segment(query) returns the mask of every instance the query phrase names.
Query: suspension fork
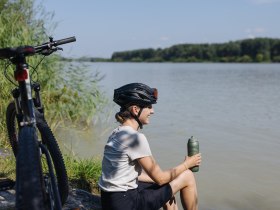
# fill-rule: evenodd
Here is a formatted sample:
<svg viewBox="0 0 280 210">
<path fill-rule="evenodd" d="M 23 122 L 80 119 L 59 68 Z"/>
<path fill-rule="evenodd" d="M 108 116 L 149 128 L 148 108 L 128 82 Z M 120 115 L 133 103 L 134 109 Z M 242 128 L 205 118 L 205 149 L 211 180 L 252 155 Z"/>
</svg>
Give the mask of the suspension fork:
<svg viewBox="0 0 280 210">
<path fill-rule="evenodd" d="M 43 114 L 44 112 L 44 110 L 40 94 L 41 87 L 39 83 L 33 83 L 32 86 L 33 91 L 34 89 L 35 94 L 35 98 L 33 100 L 35 106 L 39 112 Z"/>
<path fill-rule="evenodd" d="M 18 121 L 21 125 L 21 126 L 26 123 L 22 123 L 23 119 L 23 112 L 21 108 L 21 102 L 20 91 L 18 87 L 12 90 L 11 93 L 13 97 L 15 106 L 16 114 Z M 32 84 L 32 89 L 34 90 L 35 94 L 35 98 L 33 98 L 33 102 L 35 107 L 36 107 L 39 112 L 43 114 L 44 112 L 43 106 L 41 101 L 40 92 L 39 94 L 40 88 L 40 84 L 36 83 Z"/>
<path fill-rule="evenodd" d="M 16 88 L 12 90 L 11 93 L 13 97 L 15 106 L 16 114 L 17 121 L 19 128 L 21 125 L 22 120 L 23 122 L 23 115 L 20 105 L 20 93 L 19 88 Z"/>
</svg>

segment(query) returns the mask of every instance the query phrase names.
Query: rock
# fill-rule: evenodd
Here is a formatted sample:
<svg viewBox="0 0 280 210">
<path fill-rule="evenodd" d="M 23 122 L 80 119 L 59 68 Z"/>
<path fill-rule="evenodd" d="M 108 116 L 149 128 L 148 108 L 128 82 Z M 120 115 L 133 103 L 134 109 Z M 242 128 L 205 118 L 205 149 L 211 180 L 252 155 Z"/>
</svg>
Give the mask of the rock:
<svg viewBox="0 0 280 210">
<path fill-rule="evenodd" d="M 86 191 L 79 189 L 72 189 L 69 193 L 68 199 L 63 207 L 63 210 L 102 210 L 101 205 L 100 196 L 96 195 L 94 195 Z M 13 189 L 8 189 L 10 190 L 0 191 L 0 210 L 15 210 L 15 190 Z"/>
<path fill-rule="evenodd" d="M 0 191 L 0 210 L 14 210 L 15 204 L 15 190 L 13 189 L 8 189 L 10 190 Z"/>
<path fill-rule="evenodd" d="M 79 189 L 73 189 L 70 193 L 68 199 L 63 208 L 63 210 L 102 210 L 100 196 L 96 195 L 94 195 L 86 191 Z"/>
</svg>

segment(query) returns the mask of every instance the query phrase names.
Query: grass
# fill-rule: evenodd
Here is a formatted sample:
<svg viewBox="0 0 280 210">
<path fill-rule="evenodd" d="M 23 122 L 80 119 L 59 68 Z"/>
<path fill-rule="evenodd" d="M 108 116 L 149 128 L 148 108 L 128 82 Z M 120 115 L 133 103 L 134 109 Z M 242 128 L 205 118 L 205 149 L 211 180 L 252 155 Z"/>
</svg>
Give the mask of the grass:
<svg viewBox="0 0 280 210">
<path fill-rule="evenodd" d="M 0 156 L 0 178 L 9 178 L 13 180 L 15 180 L 15 173 L 16 169 L 15 158 L 13 155 L 8 155 L 4 154 L 3 156 Z"/>
<path fill-rule="evenodd" d="M 95 158 L 81 159 L 76 157 L 70 156 L 66 156 L 64 159 L 67 170 L 69 181 L 71 187 L 76 188 L 82 189 L 92 193 L 97 194 L 99 193 L 97 184 L 100 176 L 101 174 L 101 160 L 97 158 Z"/>
</svg>

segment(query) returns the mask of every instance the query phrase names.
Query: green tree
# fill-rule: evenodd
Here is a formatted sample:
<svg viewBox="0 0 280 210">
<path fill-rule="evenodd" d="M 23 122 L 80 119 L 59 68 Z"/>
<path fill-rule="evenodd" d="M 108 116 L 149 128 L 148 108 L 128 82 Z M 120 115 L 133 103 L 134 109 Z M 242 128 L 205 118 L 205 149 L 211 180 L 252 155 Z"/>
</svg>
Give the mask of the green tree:
<svg viewBox="0 0 280 210">
<path fill-rule="evenodd" d="M 271 49 L 271 55 L 273 62 L 280 62 L 280 40 L 276 40 L 278 41 L 274 41 L 272 46 Z"/>
<path fill-rule="evenodd" d="M 252 62 L 252 58 L 248 55 L 244 55 L 237 60 L 239 62 L 241 62 L 245 63 Z"/>
<path fill-rule="evenodd" d="M 264 59 L 264 58 L 263 54 L 259 53 L 258 53 L 256 57 L 256 61 L 258 62 L 262 62 Z"/>
</svg>

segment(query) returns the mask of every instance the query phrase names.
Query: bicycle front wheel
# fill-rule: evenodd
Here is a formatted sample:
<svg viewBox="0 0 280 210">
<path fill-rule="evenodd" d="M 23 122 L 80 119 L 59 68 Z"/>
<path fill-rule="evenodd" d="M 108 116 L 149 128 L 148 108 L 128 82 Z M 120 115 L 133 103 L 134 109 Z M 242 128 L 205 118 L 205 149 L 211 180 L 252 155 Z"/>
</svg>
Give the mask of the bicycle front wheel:
<svg viewBox="0 0 280 210">
<path fill-rule="evenodd" d="M 45 209 L 44 200 L 44 183 L 42 170 L 41 165 L 39 147 L 36 132 L 36 128 L 32 126 L 26 126 L 21 128 L 19 133 L 18 140 L 18 148 L 16 160 L 16 210 L 38 210 Z"/>
<path fill-rule="evenodd" d="M 59 148 L 59 146 L 52 132 L 42 114 L 36 110 L 35 114 L 36 116 L 36 124 L 42 139 L 44 145 L 46 145 L 50 153 L 55 170 L 56 178 L 62 205 L 66 202 L 69 193 L 68 178 L 67 173 L 62 154 Z M 17 116 L 16 112 L 15 103 L 11 102 L 7 107 L 6 116 L 6 122 L 10 144 L 12 148 L 14 155 L 17 156 L 18 150 L 18 134 L 19 130 L 18 121 L 20 121 L 21 116 Z"/>
</svg>

